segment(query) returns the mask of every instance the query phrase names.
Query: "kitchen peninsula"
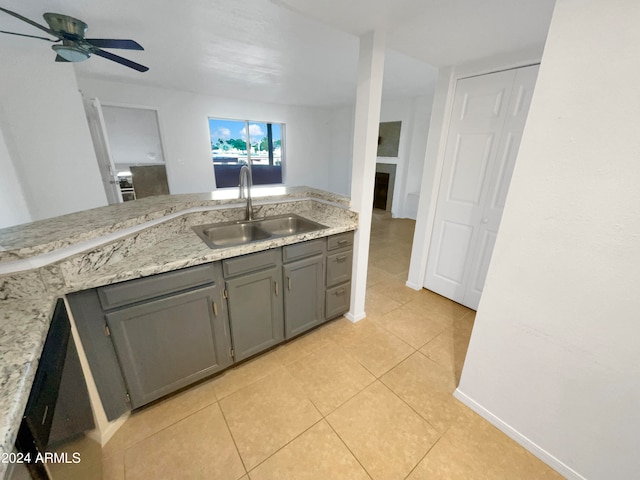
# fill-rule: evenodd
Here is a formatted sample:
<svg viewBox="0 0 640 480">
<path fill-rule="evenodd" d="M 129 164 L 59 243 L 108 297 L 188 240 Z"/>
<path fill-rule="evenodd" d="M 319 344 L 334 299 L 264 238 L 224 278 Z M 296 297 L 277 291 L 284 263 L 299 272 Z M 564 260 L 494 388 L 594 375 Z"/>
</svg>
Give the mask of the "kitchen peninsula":
<svg viewBox="0 0 640 480">
<path fill-rule="evenodd" d="M 210 249 L 193 230 L 193 226 L 242 220 L 245 210 L 242 201 L 237 199 L 237 190 L 221 190 L 206 194 L 166 195 L 94 209 L 0 230 L 0 385 L 0 453 L 11 451 L 47 333 L 52 310 L 58 297 L 72 293 L 214 262 L 350 232 L 357 228 L 357 214 L 349 209 L 350 200 L 346 197 L 306 187 L 267 187 L 253 189 L 255 215 L 257 219 L 292 213 L 327 227 L 309 232 L 281 236 L 224 248 Z M 0 465 L 1 478 L 7 465 Z"/>
</svg>

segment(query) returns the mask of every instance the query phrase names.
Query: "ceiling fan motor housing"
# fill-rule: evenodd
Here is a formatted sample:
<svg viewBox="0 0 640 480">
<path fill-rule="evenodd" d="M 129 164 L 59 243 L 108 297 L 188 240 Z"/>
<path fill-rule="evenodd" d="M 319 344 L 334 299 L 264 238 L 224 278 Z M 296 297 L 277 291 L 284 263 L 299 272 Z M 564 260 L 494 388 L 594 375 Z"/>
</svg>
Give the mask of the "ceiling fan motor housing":
<svg viewBox="0 0 640 480">
<path fill-rule="evenodd" d="M 86 23 L 78 19 L 65 15 L 54 13 L 45 13 L 43 16 L 50 28 L 54 31 L 60 34 L 65 38 L 68 34 L 69 39 L 84 39 L 88 26 Z"/>
</svg>

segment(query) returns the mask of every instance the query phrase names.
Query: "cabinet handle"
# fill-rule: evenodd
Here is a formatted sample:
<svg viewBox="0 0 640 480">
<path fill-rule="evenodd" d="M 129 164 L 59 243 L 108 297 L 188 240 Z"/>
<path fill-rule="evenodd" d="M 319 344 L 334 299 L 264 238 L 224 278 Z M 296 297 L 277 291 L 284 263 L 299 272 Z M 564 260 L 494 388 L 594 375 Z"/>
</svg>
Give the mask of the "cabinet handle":
<svg viewBox="0 0 640 480">
<path fill-rule="evenodd" d="M 215 316 L 217 317 L 218 315 L 218 309 L 217 305 L 215 301 L 212 301 L 213 311 Z"/>
<path fill-rule="evenodd" d="M 339 257 L 338 258 L 337 256 L 336 261 L 340 263 L 345 261 L 347 258 L 347 256 L 345 255 Z"/>
<path fill-rule="evenodd" d="M 349 240 L 347 239 L 342 239 L 337 242 L 340 246 L 341 245 L 348 243 Z"/>
<path fill-rule="evenodd" d="M 275 295 L 278 296 L 279 294 L 279 288 L 277 280 L 275 283 L 274 281 L 275 285 Z"/>
<path fill-rule="evenodd" d="M 291 291 L 292 287 L 291 282 L 291 277 L 287 277 L 288 286 L 288 290 Z"/>
<path fill-rule="evenodd" d="M 346 288 L 342 288 L 338 290 L 336 290 L 335 294 L 336 296 L 340 296 L 344 294 L 346 290 L 344 289 Z"/>
</svg>

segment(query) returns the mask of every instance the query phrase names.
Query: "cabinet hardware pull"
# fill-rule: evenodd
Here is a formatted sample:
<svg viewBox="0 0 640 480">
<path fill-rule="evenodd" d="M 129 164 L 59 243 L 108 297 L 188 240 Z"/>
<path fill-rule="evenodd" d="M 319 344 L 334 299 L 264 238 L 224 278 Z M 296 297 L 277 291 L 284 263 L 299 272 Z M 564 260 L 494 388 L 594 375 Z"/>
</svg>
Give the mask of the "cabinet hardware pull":
<svg viewBox="0 0 640 480">
<path fill-rule="evenodd" d="M 348 239 L 342 239 L 337 242 L 337 243 L 341 245 L 344 244 L 348 243 Z"/>
<path fill-rule="evenodd" d="M 288 290 L 291 291 L 292 287 L 291 281 L 291 277 L 287 277 L 288 285 Z"/>
<path fill-rule="evenodd" d="M 347 258 L 347 256 L 345 255 L 341 256 L 336 258 L 337 262 L 344 262 Z"/>
<path fill-rule="evenodd" d="M 275 285 L 275 295 L 278 296 L 279 294 L 279 288 L 277 280 L 275 283 L 274 281 Z"/>
<path fill-rule="evenodd" d="M 344 294 L 345 293 L 345 289 L 343 288 L 340 289 L 335 292 L 336 297 L 337 296 L 339 296 Z"/>
<path fill-rule="evenodd" d="M 218 309 L 217 305 L 215 301 L 212 301 L 214 315 L 217 317 L 218 315 Z"/>
</svg>

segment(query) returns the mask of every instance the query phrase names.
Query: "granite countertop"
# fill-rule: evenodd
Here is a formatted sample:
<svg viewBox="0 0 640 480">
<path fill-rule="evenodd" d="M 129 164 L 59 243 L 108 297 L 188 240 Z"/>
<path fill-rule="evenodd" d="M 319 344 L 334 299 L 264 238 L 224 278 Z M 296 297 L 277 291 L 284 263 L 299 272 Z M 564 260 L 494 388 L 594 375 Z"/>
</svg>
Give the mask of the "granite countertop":
<svg viewBox="0 0 640 480">
<path fill-rule="evenodd" d="M 0 454 L 11 451 L 44 343 L 56 298 L 72 292 L 222 259 L 357 229 L 357 214 L 349 209 L 350 201 L 348 197 L 306 187 L 260 188 L 252 189 L 256 218 L 286 213 L 295 213 L 328 227 L 318 231 L 266 240 L 250 244 L 222 249 L 211 249 L 191 230 L 193 225 L 239 220 L 244 216 L 244 201 L 237 199 L 237 190 L 221 190 L 207 194 L 165 195 L 94 209 L 0 230 Z M 8 466 L 0 463 L 0 479 Z"/>
</svg>

